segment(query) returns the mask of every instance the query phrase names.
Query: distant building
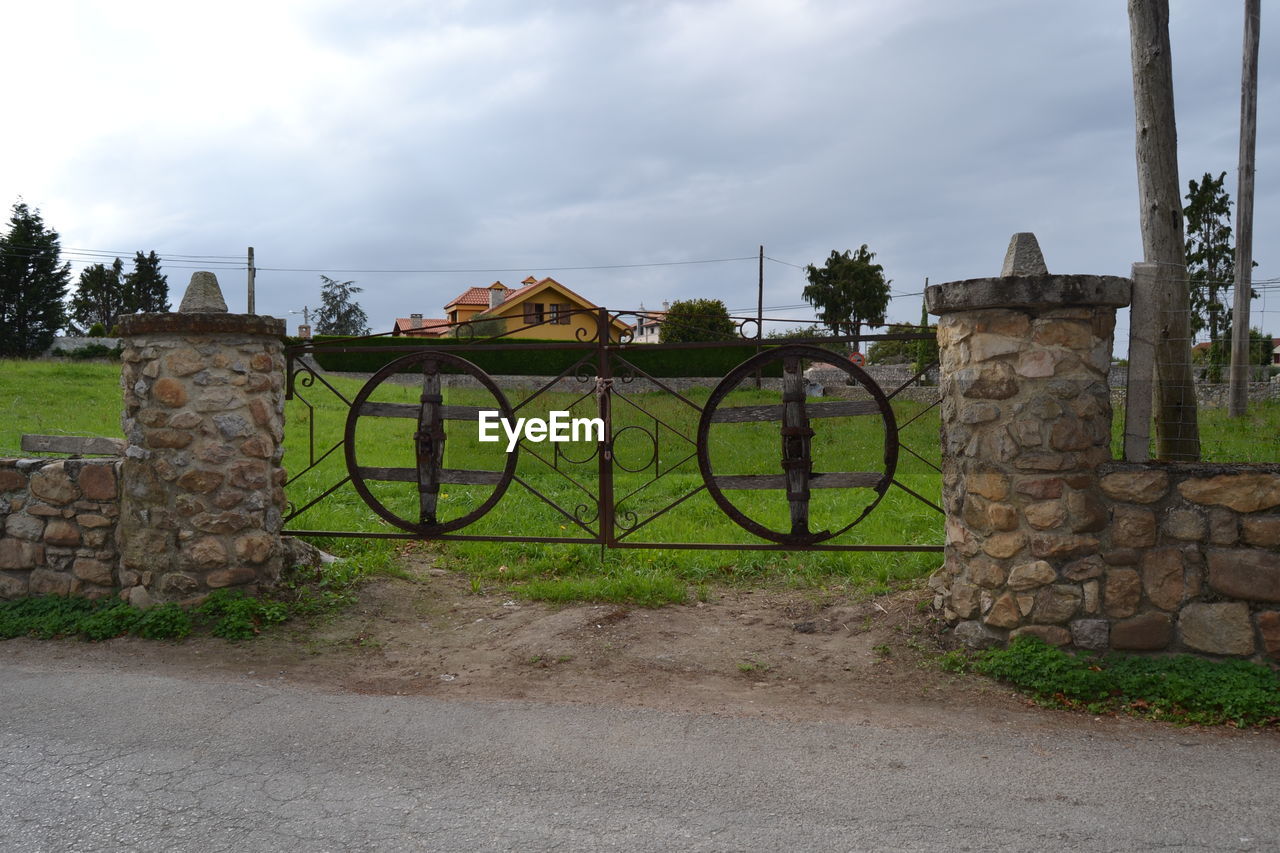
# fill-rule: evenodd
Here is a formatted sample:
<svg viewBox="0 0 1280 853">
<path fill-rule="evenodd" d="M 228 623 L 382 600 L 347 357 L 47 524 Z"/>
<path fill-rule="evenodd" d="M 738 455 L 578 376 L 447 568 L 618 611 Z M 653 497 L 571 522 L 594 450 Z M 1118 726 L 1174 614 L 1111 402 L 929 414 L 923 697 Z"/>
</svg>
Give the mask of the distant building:
<svg viewBox="0 0 1280 853">
<path fill-rule="evenodd" d="M 661 324 L 666 315 L 666 310 L 669 306 L 669 302 L 663 301 L 663 311 L 646 311 L 642 302 L 638 311 L 633 342 L 638 343 L 658 343 L 660 338 L 660 330 Z"/>
<path fill-rule="evenodd" d="M 420 314 L 398 319 L 393 334 L 432 337 L 452 336 L 461 326 L 470 328 L 460 333 L 465 337 L 488 337 L 504 333 L 508 338 L 528 338 L 552 340 L 588 341 L 596 338 L 598 306 L 551 278 L 536 279 L 530 275 L 515 289 L 497 281 L 487 287 L 470 287 L 444 305 L 446 317 L 441 319 L 423 319 Z M 633 327 L 615 317 L 610 320 L 610 338 L 617 339 Z"/>
</svg>

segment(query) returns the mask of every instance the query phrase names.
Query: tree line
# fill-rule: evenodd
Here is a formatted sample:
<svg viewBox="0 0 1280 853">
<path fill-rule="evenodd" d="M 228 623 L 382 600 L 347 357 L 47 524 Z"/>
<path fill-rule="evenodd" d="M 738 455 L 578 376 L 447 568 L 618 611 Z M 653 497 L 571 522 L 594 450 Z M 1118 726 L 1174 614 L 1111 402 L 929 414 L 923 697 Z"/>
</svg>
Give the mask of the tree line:
<svg viewBox="0 0 1280 853">
<path fill-rule="evenodd" d="M 60 234 L 45 223 L 39 211 L 20 200 L 13 205 L 7 229 L 0 236 L 0 357 L 30 357 L 46 351 L 59 331 L 66 330 L 73 333 L 107 335 L 120 314 L 169 311 L 168 284 L 155 251 L 135 253 L 132 270 L 126 273 L 119 257 L 109 266 L 101 263 L 88 266 L 81 273 L 74 293 L 68 301 L 67 292 L 71 279 L 71 264 L 61 260 Z"/>
</svg>

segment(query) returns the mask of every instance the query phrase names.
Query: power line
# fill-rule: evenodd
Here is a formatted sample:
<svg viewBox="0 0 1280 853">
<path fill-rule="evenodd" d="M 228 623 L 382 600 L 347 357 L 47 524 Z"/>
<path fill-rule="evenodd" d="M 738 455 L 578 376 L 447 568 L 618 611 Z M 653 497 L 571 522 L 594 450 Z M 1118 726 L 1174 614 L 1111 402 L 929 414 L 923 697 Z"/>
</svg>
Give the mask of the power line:
<svg viewBox="0 0 1280 853">
<path fill-rule="evenodd" d="M 657 267 L 726 263 L 751 260 L 757 260 L 757 256 L 744 256 L 740 257 L 640 263 L 588 265 L 527 265 L 519 267 L 501 268 L 446 268 L 424 269 L 364 269 L 255 267 L 259 271 L 354 274 L 439 274 L 508 273 L 525 272 L 531 269 L 558 271 L 576 271 Z"/>
</svg>

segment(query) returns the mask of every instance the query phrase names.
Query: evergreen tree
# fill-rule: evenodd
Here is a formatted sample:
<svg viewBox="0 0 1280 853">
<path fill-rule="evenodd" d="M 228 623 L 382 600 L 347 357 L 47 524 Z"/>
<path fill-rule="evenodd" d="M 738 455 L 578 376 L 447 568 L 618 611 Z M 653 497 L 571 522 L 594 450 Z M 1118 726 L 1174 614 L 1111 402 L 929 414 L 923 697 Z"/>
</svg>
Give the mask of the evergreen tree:
<svg viewBox="0 0 1280 853">
<path fill-rule="evenodd" d="M 672 301 L 663 319 L 659 331 L 659 343 L 680 343 L 685 342 L 735 340 L 737 329 L 723 301 L 710 299 Z"/>
<path fill-rule="evenodd" d="M 875 256 L 864 243 L 855 253 L 848 250 L 842 253 L 833 251 L 822 268 L 810 264 L 805 268 L 809 283 L 802 291 L 803 298 L 817 309 L 819 319 L 837 335 L 860 335 L 863 323 L 876 327 L 883 324 L 890 297 L 890 281 L 885 279 L 882 266 L 873 262 Z"/>
<path fill-rule="evenodd" d="M 87 267 L 81 272 L 76 289 L 69 303 L 69 313 L 71 321 L 84 330 L 98 324 L 109 330 L 115 323 L 117 316 L 123 312 L 123 263 L 117 257 L 109 268 L 101 263 Z"/>
<path fill-rule="evenodd" d="M 161 313 L 170 311 L 168 277 L 161 272 L 160 259 L 153 250 L 145 255 L 140 251 L 135 253 L 133 271 L 124 278 L 124 298 L 121 313 Z"/>
<path fill-rule="evenodd" d="M 322 274 L 321 306 L 316 316 L 316 330 L 318 334 L 356 336 L 370 334 L 367 315 L 359 305 L 352 299 L 353 294 L 362 292 L 362 288 L 354 286 L 354 281 L 339 282 Z"/>
<path fill-rule="evenodd" d="M 70 279 L 70 263 L 60 263 L 60 239 L 57 232 L 46 227 L 38 211 L 19 201 L 13 205 L 8 232 L 0 236 L 0 356 L 31 356 L 41 353 L 50 346 L 57 331 L 66 325 L 65 293 Z"/>
</svg>

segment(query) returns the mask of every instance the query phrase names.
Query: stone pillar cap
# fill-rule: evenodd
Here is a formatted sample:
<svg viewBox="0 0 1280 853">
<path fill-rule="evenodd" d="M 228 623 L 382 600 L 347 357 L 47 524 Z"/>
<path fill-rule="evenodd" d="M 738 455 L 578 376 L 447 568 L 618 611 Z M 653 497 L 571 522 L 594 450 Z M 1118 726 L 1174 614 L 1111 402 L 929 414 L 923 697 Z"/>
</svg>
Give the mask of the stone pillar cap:
<svg viewBox="0 0 1280 853">
<path fill-rule="evenodd" d="M 227 313 L 228 309 L 215 275 L 211 272 L 198 271 L 193 274 L 178 311 L 180 313 Z"/>
<path fill-rule="evenodd" d="M 1020 232 L 1012 235 L 1006 254 L 1001 272 L 1001 277 L 1038 275 L 1047 275 L 1048 271 L 1036 236 L 1031 232 Z"/>
</svg>

